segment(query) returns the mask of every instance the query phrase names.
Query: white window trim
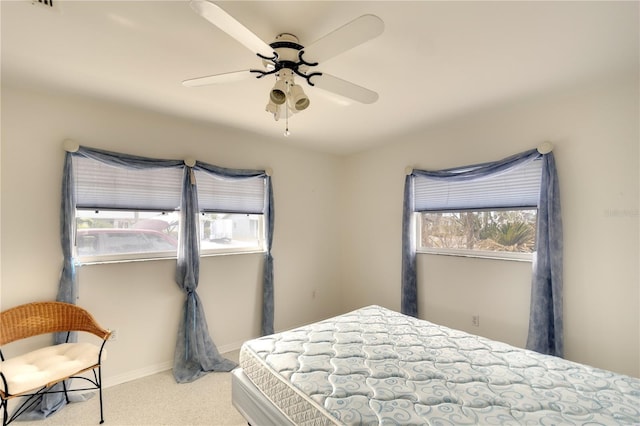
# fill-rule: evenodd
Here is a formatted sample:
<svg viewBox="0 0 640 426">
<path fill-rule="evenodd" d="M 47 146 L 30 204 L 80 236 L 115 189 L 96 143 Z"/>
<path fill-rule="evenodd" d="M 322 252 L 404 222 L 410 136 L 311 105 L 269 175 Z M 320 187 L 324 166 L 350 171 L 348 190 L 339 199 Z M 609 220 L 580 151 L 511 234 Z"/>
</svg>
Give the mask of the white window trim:
<svg viewBox="0 0 640 426">
<path fill-rule="evenodd" d="M 262 253 L 266 252 L 265 244 L 264 243 L 264 239 L 260 239 L 260 245 L 256 246 L 226 248 L 204 249 L 201 248 L 200 253 L 201 257 L 209 256 L 222 255 L 228 255 L 250 253 Z"/>
<path fill-rule="evenodd" d="M 104 255 L 96 256 L 84 256 L 75 258 L 77 265 L 82 266 L 108 264 L 155 261 L 164 260 L 177 260 L 177 254 L 172 251 L 170 252 L 149 252 L 147 257 L 142 257 L 132 254 Z M 248 247 L 243 249 L 211 249 L 200 253 L 200 258 L 209 257 L 251 254 L 265 253 L 266 249 L 257 249 L 254 247 Z"/>
<path fill-rule="evenodd" d="M 200 246 L 200 256 L 203 257 L 207 256 L 226 255 L 250 253 L 262 253 L 266 252 L 266 244 L 265 239 L 266 235 L 266 214 L 260 214 L 256 216 L 261 216 L 261 220 L 259 221 L 258 240 L 257 239 L 258 244 L 250 246 L 244 247 L 214 248 L 210 248 L 204 249 Z"/>
<path fill-rule="evenodd" d="M 477 250 L 455 249 L 437 248 L 439 249 L 429 248 L 417 248 L 417 253 L 437 255 L 480 258 L 489 259 L 514 261 L 533 262 L 533 253 L 507 252 Z"/>
<path fill-rule="evenodd" d="M 142 252 L 119 254 L 107 254 L 92 256 L 75 256 L 76 265 L 87 265 L 102 264 L 163 260 L 170 259 L 177 260 L 177 251 L 162 251 L 160 252 Z M 260 244 L 256 246 L 203 249 L 200 250 L 200 257 L 224 256 L 231 255 L 238 255 L 256 253 L 263 253 L 267 251 L 264 243 L 264 239 L 260 239 Z"/>
<path fill-rule="evenodd" d="M 420 242 L 422 231 L 420 216 L 420 212 L 415 212 L 412 216 L 413 225 L 415 230 L 415 239 L 416 253 L 438 255 L 479 258 L 488 259 L 514 261 L 533 262 L 533 253 L 509 252 L 479 250 L 447 248 L 429 248 L 421 247 Z"/>
<path fill-rule="evenodd" d="M 211 250 L 201 251 L 200 256 L 201 258 L 206 257 L 224 256 L 235 255 L 250 254 L 265 253 L 267 249 L 258 249 L 254 247 L 250 247 L 250 248 L 230 250 Z"/>
<path fill-rule="evenodd" d="M 77 245 L 73 246 L 75 263 L 80 266 L 87 265 L 122 263 L 144 261 L 151 261 L 171 259 L 177 260 L 177 250 L 163 251 L 145 251 L 125 253 L 90 255 L 78 255 L 77 250 Z M 259 214 L 263 217 L 259 222 L 260 228 L 258 233 L 259 237 L 256 244 L 247 246 L 236 246 L 209 248 L 204 248 L 200 247 L 200 257 L 207 257 L 257 253 L 262 253 L 266 252 L 265 232 L 265 214 Z M 77 212 L 74 220 L 77 220 Z"/>
<path fill-rule="evenodd" d="M 177 259 L 177 254 L 172 251 L 167 251 L 163 252 L 146 252 L 144 257 L 139 256 L 142 253 L 120 254 L 89 256 L 77 256 L 75 259 L 77 264 L 81 266 L 90 265 L 137 262 L 153 261 L 171 259 Z"/>
</svg>

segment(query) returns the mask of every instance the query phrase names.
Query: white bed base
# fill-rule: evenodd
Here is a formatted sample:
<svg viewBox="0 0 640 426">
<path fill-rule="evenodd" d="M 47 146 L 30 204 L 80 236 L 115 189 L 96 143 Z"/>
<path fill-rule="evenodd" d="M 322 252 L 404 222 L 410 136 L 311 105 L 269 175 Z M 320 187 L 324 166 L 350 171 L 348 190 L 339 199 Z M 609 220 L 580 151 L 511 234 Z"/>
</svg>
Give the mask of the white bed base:
<svg viewBox="0 0 640 426">
<path fill-rule="evenodd" d="M 232 402 L 234 406 L 247 421 L 250 425 L 257 426 L 267 426 L 271 425 L 276 426 L 295 426 L 253 383 L 244 373 L 242 368 L 236 368 L 232 373 Z"/>
</svg>

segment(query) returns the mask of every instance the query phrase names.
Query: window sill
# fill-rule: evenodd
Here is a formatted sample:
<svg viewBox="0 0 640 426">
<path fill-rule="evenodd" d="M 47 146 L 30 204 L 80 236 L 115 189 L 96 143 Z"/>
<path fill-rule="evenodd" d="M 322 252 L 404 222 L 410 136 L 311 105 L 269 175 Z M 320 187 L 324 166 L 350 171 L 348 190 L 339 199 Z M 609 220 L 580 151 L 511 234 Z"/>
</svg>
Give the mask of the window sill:
<svg viewBox="0 0 640 426">
<path fill-rule="evenodd" d="M 96 265 L 141 262 L 157 261 L 168 260 L 177 261 L 177 255 L 170 255 L 168 256 L 163 256 L 144 258 L 135 258 L 124 256 L 112 256 L 96 257 L 85 260 L 81 259 L 77 261 L 76 265 L 81 266 Z M 252 249 L 254 250 L 231 251 L 227 251 L 205 252 L 200 254 L 200 258 L 236 255 L 243 255 L 250 254 L 265 253 L 265 251 L 260 249 Z"/>
<path fill-rule="evenodd" d="M 425 249 L 418 249 L 417 254 L 441 255 L 448 256 L 465 257 L 487 259 L 526 262 L 532 263 L 533 259 L 533 253 L 502 252 L 479 251 L 447 249 L 449 250 Z"/>
<path fill-rule="evenodd" d="M 252 250 L 234 251 L 227 251 L 209 252 L 205 252 L 200 254 L 200 258 L 211 257 L 224 256 L 235 255 L 258 254 L 263 254 L 267 251 L 260 249 L 250 249 Z"/>
</svg>

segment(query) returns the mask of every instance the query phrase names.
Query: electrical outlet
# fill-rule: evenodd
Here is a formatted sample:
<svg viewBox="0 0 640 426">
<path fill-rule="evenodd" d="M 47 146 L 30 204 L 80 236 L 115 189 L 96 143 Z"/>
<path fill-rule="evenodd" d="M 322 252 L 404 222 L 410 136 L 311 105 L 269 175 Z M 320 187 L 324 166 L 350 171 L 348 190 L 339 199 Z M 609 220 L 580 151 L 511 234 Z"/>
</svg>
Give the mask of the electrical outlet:
<svg viewBox="0 0 640 426">
<path fill-rule="evenodd" d="M 477 314 L 472 316 L 472 325 L 479 328 L 480 322 L 479 314 Z"/>
<path fill-rule="evenodd" d="M 111 341 L 116 341 L 118 337 L 118 331 L 115 329 L 111 330 L 109 331 L 111 331 L 111 335 L 109 339 Z"/>
</svg>

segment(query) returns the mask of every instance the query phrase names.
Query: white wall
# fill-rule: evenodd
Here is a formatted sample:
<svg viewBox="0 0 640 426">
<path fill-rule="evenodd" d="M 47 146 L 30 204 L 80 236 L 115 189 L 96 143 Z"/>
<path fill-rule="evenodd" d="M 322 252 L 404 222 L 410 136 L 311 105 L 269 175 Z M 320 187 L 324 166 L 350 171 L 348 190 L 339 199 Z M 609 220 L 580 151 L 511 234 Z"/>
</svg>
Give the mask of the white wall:
<svg viewBox="0 0 640 426">
<path fill-rule="evenodd" d="M 636 376 L 640 375 L 639 208 L 639 132 L 638 75 L 612 82 L 549 94 L 452 120 L 397 139 L 377 148 L 344 159 L 342 204 L 346 212 L 345 222 L 351 224 L 342 235 L 345 309 L 372 303 L 400 309 L 401 243 L 402 198 L 405 166 L 437 169 L 496 160 L 535 147 L 543 141 L 552 141 L 559 174 L 565 238 L 565 285 L 564 300 L 566 356 L 570 359 Z M 420 316 L 424 318 L 521 346 L 525 346 L 528 321 L 531 264 L 419 254 L 418 264 Z M 480 314 L 480 328 L 471 327 L 472 314 Z"/>
<path fill-rule="evenodd" d="M 0 305 L 2 309 L 29 301 L 55 298 L 61 263 L 58 229 L 63 139 L 72 138 L 84 145 L 158 158 L 194 158 L 226 167 L 273 168 L 276 212 L 274 248 L 276 291 L 276 329 L 284 329 L 374 303 L 399 310 L 402 187 L 406 165 L 435 169 L 498 159 L 534 147 L 546 139 L 554 142 L 562 193 L 565 234 L 565 337 L 567 358 L 635 376 L 640 375 L 639 217 L 638 84 L 635 78 L 579 90 L 561 92 L 463 117 L 388 141 L 388 145 L 343 158 L 307 151 L 245 133 L 116 105 L 63 95 L 2 87 L 1 213 L 2 247 Z M 108 327 L 119 329 L 119 339 L 111 344 L 105 376 L 108 384 L 171 366 L 179 310 L 184 299 L 173 280 L 174 262 L 160 261 L 87 266 L 80 269 L 80 301 Z M 418 256 L 420 309 L 424 318 L 523 346 L 528 317 L 530 264 L 422 255 Z M 210 257 L 202 260 L 199 292 L 204 304 L 211 334 L 221 350 L 231 349 L 259 332 L 260 255 Z M 480 328 L 471 328 L 472 314 L 481 314 Z"/>
<path fill-rule="evenodd" d="M 289 328 L 339 313 L 339 271 L 333 267 L 338 261 L 334 246 L 338 237 L 337 220 L 338 161 L 335 157 L 304 150 L 249 134 L 183 120 L 133 108 L 66 95 L 2 86 L 2 215 L 2 258 L 0 305 L 2 309 L 30 301 L 55 299 L 62 259 L 59 241 L 59 215 L 64 139 L 71 138 L 83 145 L 115 151 L 158 158 L 192 158 L 225 167 L 252 168 L 273 168 L 275 232 L 273 246 L 275 277 L 275 329 Z M 89 309 L 104 326 L 118 330 L 118 340 L 109 344 L 109 361 L 105 373 L 107 383 L 114 383 L 171 366 L 179 315 L 184 297 L 173 280 L 175 260 L 154 261 L 84 266 L 79 269 L 80 297 L 77 303 Z M 221 351 L 236 349 L 242 341 L 258 335 L 260 331 L 262 255 L 203 257 L 198 291 L 204 305 L 211 335 Z"/>
</svg>

